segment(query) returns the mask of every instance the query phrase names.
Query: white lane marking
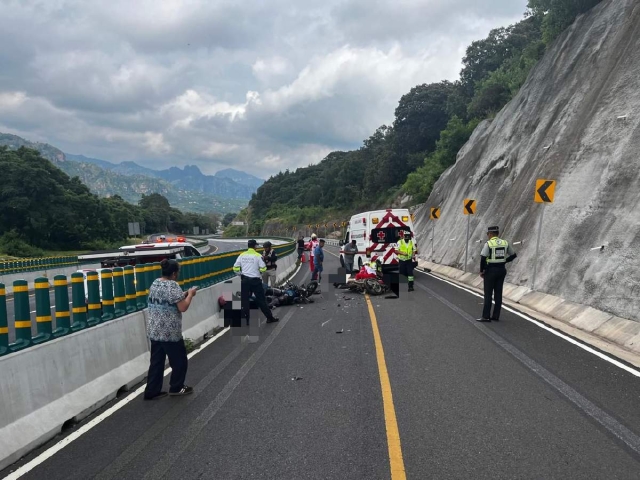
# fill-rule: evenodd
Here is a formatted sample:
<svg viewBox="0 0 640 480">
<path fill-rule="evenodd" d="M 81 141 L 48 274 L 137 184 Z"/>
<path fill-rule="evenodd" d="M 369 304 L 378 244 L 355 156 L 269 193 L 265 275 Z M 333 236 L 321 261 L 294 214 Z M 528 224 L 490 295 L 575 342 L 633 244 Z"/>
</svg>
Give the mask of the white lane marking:
<svg viewBox="0 0 640 480">
<path fill-rule="evenodd" d="M 323 323 L 322 322 L 322 327 L 323 327 L 328 323 L 331 321 L 332 321 L 333 318 L 330 318 L 330 319 L 326 321 Z"/>
<path fill-rule="evenodd" d="M 146 385 L 142 385 L 130 395 L 120 401 L 98 416 L 36 457 L 29 462 L 7 476 L 4 480 L 15 480 L 26 474 L 87 432 L 132 401 L 144 392 Z M 202 344 L 200 348 L 187 355 L 189 359 L 202 351 L 231 329 L 227 327 L 209 340 Z M 171 371 L 171 367 L 164 371 L 164 376 L 168 375 Z"/>
<path fill-rule="evenodd" d="M 637 377 L 640 377 L 640 371 L 630 367 L 613 358 L 598 351 L 593 348 L 578 341 L 561 332 L 558 331 L 545 325 L 540 321 L 530 317 L 508 306 L 503 304 L 502 308 L 534 324 L 558 337 L 563 339 L 572 344 L 628 372 Z M 430 276 L 441 281 L 478 297 L 483 298 L 483 296 L 473 291 L 432 274 L 416 269 L 417 272 Z"/>
</svg>

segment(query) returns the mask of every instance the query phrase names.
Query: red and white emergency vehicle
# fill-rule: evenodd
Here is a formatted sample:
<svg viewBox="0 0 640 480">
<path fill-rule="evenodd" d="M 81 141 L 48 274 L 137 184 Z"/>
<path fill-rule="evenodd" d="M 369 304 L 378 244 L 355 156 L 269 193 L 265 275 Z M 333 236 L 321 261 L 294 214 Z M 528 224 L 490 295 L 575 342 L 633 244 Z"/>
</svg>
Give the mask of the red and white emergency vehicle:
<svg viewBox="0 0 640 480">
<path fill-rule="evenodd" d="M 406 231 L 410 232 L 414 243 L 414 252 L 417 248 L 412 218 L 408 209 L 387 209 L 360 213 L 352 216 L 346 231 L 345 238 L 340 242 L 342 246 L 356 239 L 358 251 L 354 259 L 354 268 L 359 268 L 371 261 L 380 261 L 383 271 L 394 270 L 398 268 L 398 261 L 396 253 L 398 246 L 398 241 L 403 238 Z M 344 252 L 341 247 L 340 256 L 341 263 L 344 267 Z"/>
</svg>

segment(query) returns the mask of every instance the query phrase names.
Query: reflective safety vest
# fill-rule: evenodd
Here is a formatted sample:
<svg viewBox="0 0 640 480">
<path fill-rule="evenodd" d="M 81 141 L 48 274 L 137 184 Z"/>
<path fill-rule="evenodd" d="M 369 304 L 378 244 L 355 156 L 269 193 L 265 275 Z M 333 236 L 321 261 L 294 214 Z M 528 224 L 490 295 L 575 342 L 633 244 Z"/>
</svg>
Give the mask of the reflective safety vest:
<svg viewBox="0 0 640 480">
<path fill-rule="evenodd" d="M 497 237 L 492 237 L 487 243 L 490 253 L 486 261 L 493 264 L 506 263 L 507 256 L 508 242 Z"/>
<path fill-rule="evenodd" d="M 256 278 L 260 278 L 262 273 L 266 272 L 267 269 L 261 254 L 256 251 L 253 248 L 249 248 L 248 250 L 238 256 L 232 270 L 237 274 L 240 273 L 247 277 Z"/>
<path fill-rule="evenodd" d="M 398 249 L 397 256 L 399 260 L 403 261 L 407 261 L 412 259 L 414 250 L 413 241 L 406 242 L 403 238 L 398 243 Z"/>
</svg>

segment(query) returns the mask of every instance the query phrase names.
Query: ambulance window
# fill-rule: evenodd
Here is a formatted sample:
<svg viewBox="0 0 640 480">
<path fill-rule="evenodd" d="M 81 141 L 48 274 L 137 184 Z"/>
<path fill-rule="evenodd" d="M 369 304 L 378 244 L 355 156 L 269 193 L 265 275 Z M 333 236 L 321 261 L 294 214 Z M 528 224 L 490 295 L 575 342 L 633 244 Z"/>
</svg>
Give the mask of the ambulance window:
<svg viewBox="0 0 640 480">
<path fill-rule="evenodd" d="M 345 245 L 349 243 L 350 240 L 349 239 L 350 232 L 348 231 L 347 230 L 344 240 Z"/>
<path fill-rule="evenodd" d="M 410 231 L 410 229 L 406 227 L 388 227 L 390 228 L 377 229 L 373 229 L 370 236 L 372 242 L 377 243 L 397 243 L 401 239 L 405 232 Z"/>
</svg>

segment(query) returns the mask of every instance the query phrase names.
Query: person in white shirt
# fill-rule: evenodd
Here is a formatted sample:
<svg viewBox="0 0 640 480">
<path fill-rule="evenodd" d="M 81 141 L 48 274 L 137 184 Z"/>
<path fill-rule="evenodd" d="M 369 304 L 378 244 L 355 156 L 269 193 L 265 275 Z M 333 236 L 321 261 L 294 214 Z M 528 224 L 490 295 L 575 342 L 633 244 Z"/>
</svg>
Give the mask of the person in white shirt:
<svg viewBox="0 0 640 480">
<path fill-rule="evenodd" d="M 267 323 L 271 323 L 279 321 L 278 317 L 274 317 L 266 302 L 265 294 L 262 279 L 262 275 L 267 269 L 261 255 L 255 249 L 257 245 L 257 241 L 252 239 L 248 241 L 248 250 L 240 255 L 238 257 L 233 267 L 234 272 L 241 275 L 241 308 L 246 320 L 246 324 L 249 325 L 250 311 L 250 298 L 252 294 L 255 296 L 257 304 L 267 319 Z"/>
</svg>

